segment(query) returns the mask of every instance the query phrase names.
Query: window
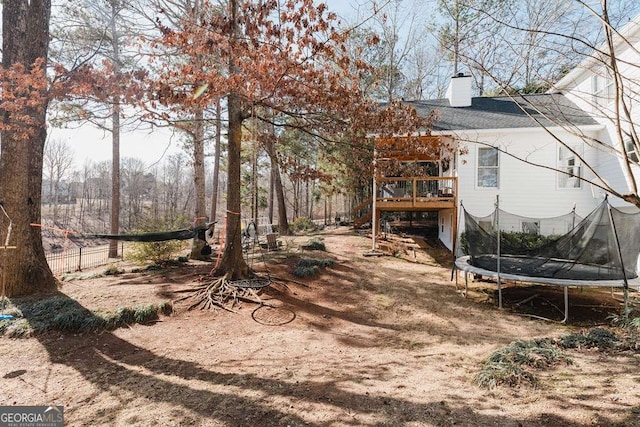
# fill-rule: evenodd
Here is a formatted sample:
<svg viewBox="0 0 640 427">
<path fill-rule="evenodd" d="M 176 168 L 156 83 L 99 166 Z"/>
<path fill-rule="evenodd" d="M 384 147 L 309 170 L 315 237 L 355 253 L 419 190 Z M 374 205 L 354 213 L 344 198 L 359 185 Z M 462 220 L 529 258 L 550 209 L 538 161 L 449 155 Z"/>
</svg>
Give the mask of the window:
<svg viewBox="0 0 640 427">
<path fill-rule="evenodd" d="M 478 147 L 477 183 L 478 187 L 487 188 L 498 188 L 499 184 L 499 152 L 496 148 L 490 147 Z"/>
<path fill-rule="evenodd" d="M 596 75 L 592 76 L 591 84 L 592 86 L 592 92 L 594 108 L 598 106 L 606 106 L 613 102 L 615 93 L 614 90 L 613 80 L 610 71 L 607 69 L 602 72 L 602 75 Z"/>
<path fill-rule="evenodd" d="M 637 154 L 635 145 L 631 139 L 627 139 L 629 140 L 625 140 L 625 151 L 626 149 L 628 159 L 633 162 L 639 162 L 638 154 Z"/>
<path fill-rule="evenodd" d="M 558 188 L 581 188 L 581 166 L 577 154 L 580 147 L 572 147 L 572 149 L 562 145 L 559 145 L 558 154 L 558 170 L 562 172 L 558 172 Z"/>
</svg>

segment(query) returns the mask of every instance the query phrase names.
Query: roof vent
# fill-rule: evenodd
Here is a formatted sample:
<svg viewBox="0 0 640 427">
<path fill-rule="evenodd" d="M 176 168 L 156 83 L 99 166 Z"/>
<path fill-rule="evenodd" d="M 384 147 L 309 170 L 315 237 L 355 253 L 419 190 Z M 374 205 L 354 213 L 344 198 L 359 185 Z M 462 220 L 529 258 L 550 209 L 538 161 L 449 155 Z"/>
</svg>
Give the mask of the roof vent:
<svg viewBox="0 0 640 427">
<path fill-rule="evenodd" d="M 452 77 L 446 94 L 451 107 L 468 107 L 472 105 L 471 100 L 471 76 L 467 76 L 463 73 L 459 73 Z"/>
</svg>

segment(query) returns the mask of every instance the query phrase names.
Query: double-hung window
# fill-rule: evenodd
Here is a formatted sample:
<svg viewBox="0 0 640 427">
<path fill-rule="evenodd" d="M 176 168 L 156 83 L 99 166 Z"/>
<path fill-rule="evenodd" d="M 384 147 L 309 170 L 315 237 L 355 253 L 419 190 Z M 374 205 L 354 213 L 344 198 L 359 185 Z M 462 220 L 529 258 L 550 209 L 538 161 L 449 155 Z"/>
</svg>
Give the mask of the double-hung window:
<svg viewBox="0 0 640 427">
<path fill-rule="evenodd" d="M 593 104 L 595 110 L 598 110 L 598 107 L 607 107 L 615 98 L 615 89 L 611 75 L 610 69 L 605 69 L 601 71 L 600 75 L 596 75 L 592 76 L 591 83 L 592 88 Z"/>
<path fill-rule="evenodd" d="M 558 145 L 558 187 L 566 189 L 571 188 L 581 188 L 582 183 L 581 179 L 582 173 L 582 168 L 578 154 L 580 154 L 579 147 L 573 147 L 570 149 L 563 145 Z"/>
<path fill-rule="evenodd" d="M 477 186 L 481 188 L 499 188 L 499 150 L 493 147 L 478 147 L 477 179 Z"/>
<path fill-rule="evenodd" d="M 636 148 L 631 139 L 626 139 L 624 143 L 625 143 L 625 149 L 627 154 L 627 158 L 631 161 L 636 163 L 639 162 L 639 158 L 637 153 Z"/>
</svg>

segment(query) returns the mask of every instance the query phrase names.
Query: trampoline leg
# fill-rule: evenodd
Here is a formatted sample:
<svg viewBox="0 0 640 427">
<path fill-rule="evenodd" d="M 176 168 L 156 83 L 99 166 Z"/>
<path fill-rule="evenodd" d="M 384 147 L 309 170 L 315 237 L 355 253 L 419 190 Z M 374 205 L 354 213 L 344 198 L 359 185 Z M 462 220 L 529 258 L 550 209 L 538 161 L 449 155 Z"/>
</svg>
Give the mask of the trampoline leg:
<svg viewBox="0 0 640 427">
<path fill-rule="evenodd" d="M 465 270 L 465 291 L 464 296 L 466 299 L 468 292 L 468 274 Z"/>
<path fill-rule="evenodd" d="M 499 305 L 499 309 L 501 309 L 503 308 L 502 303 L 502 290 L 500 278 L 498 277 L 497 283 L 498 287 L 498 295 Z"/>
<path fill-rule="evenodd" d="M 568 286 L 564 286 L 564 305 L 565 310 L 564 319 L 559 323 L 566 323 L 566 322 L 568 319 Z"/>
</svg>

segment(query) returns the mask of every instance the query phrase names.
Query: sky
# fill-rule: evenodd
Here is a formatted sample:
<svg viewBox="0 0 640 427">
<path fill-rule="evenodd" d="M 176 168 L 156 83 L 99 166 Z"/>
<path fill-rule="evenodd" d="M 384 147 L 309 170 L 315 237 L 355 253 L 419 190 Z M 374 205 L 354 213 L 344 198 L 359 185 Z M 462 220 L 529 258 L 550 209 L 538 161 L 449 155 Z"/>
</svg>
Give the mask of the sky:
<svg viewBox="0 0 640 427">
<path fill-rule="evenodd" d="M 141 159 L 149 167 L 163 161 L 167 156 L 181 151 L 180 135 L 165 128 L 156 128 L 152 130 L 129 131 L 121 133 L 120 154 L 121 159 L 128 157 Z M 60 139 L 66 141 L 74 152 L 74 166 L 76 170 L 81 170 L 88 161 L 98 162 L 111 160 L 112 154 L 111 134 L 88 124 L 71 129 L 49 128 L 48 139 Z M 345 21 L 353 20 L 360 5 L 365 4 L 367 0 L 316 0 L 326 3 L 331 11 L 336 12 Z"/>
<path fill-rule="evenodd" d="M 57 139 L 66 141 L 74 153 L 74 166 L 75 170 L 81 170 L 87 161 L 99 162 L 112 159 L 112 138 L 111 133 L 100 130 L 89 124 L 85 124 L 75 129 L 67 129 L 49 128 L 48 139 Z M 120 146 L 120 158 L 132 157 L 143 160 L 147 166 L 159 163 L 168 155 L 180 151 L 179 138 L 167 129 L 157 128 L 152 130 L 122 132 Z"/>
<path fill-rule="evenodd" d="M 121 133 L 120 158 L 131 157 L 143 160 L 147 166 L 162 162 L 168 155 L 181 151 L 180 137 L 167 129 L 157 128 L 153 130 L 145 130 L 133 132 L 125 132 Z M 87 161 L 97 162 L 111 160 L 112 154 L 111 134 L 87 124 L 85 124 L 78 128 L 71 129 L 49 128 L 48 139 L 60 139 L 66 141 L 74 152 L 74 166 L 75 170 L 81 170 Z M 318 0 L 326 3 L 330 10 L 337 12 L 341 17 L 347 19 L 355 14 L 354 5 L 363 0 Z"/>
</svg>

